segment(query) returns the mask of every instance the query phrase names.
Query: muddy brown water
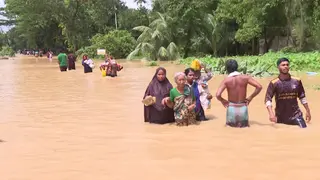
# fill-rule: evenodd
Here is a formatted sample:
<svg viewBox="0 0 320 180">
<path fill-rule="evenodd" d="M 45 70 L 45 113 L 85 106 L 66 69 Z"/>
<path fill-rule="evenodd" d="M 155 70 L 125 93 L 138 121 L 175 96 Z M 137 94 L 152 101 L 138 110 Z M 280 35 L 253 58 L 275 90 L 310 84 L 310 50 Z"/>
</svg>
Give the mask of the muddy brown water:
<svg viewBox="0 0 320 180">
<path fill-rule="evenodd" d="M 319 92 L 311 88 L 315 84 L 320 84 L 320 77 L 300 75 L 304 83 L 312 113 L 312 122 L 307 129 L 270 123 L 263 101 L 267 83 L 271 78 L 258 79 L 264 86 L 262 93 L 250 104 L 249 111 L 251 128 L 243 129 L 225 128 L 225 110 L 221 104 L 214 100 L 212 104 L 212 109 L 206 112 L 212 120 L 202 123 L 198 126 L 178 127 L 171 125 L 152 125 L 143 123 L 143 107 L 141 101 L 143 94 L 155 71 L 156 67 L 146 67 L 140 62 L 122 62 L 125 68 L 119 74 L 118 78 L 103 78 L 97 68 L 90 74 L 84 74 L 82 66 L 77 63 L 77 70 L 64 73 L 59 72 L 56 61 L 49 63 L 46 58 L 17 57 L 12 60 L 0 60 L 0 67 L 1 80 L 0 85 L 0 172 L 1 180 L 128 180 L 136 179 L 161 180 L 210 180 L 214 179 L 233 180 L 308 179 L 313 180 L 320 179 L 318 171 L 320 167 L 320 146 L 319 142 L 320 134 Z M 183 70 L 185 66 L 180 66 L 169 63 L 162 64 L 168 71 L 168 76 L 173 84 L 173 73 Z M 215 92 L 223 76 L 215 76 L 210 82 L 210 92 Z"/>
</svg>

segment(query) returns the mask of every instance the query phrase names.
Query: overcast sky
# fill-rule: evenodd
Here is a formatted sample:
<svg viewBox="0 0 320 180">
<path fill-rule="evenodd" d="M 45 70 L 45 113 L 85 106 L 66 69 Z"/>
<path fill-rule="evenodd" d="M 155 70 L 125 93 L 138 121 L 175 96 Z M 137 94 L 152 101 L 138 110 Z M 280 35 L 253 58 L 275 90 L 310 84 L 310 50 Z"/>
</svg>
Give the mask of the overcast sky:
<svg viewBox="0 0 320 180">
<path fill-rule="evenodd" d="M 125 2 L 126 6 L 128 6 L 130 8 L 136 8 L 138 7 L 136 3 L 135 4 L 134 0 L 120 0 L 124 2 Z M 144 5 L 149 9 L 151 9 L 151 0 L 146 0 L 148 2 Z M 0 27 L 3 31 L 7 31 L 9 29 L 8 27 L 0 26 Z M 0 0 L 0 7 L 3 7 L 4 5 L 4 1 L 6 0 Z"/>
</svg>

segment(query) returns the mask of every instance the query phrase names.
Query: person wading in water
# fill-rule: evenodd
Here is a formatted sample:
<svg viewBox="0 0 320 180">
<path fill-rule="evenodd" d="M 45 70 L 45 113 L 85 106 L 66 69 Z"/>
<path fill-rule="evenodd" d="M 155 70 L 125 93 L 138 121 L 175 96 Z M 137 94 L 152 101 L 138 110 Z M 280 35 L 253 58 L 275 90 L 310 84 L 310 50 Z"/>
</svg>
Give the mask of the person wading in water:
<svg viewBox="0 0 320 180">
<path fill-rule="evenodd" d="M 246 75 L 243 75 L 237 71 L 238 69 L 238 64 L 236 60 L 227 60 L 226 65 L 226 69 L 229 75 L 222 82 L 216 93 L 216 97 L 227 109 L 226 125 L 233 127 L 249 127 L 248 114 L 248 106 L 251 101 L 255 97 L 261 92 L 262 88 L 261 84 L 260 84 L 250 76 Z M 247 98 L 247 84 L 254 86 L 256 90 Z M 225 89 L 227 89 L 228 95 L 228 100 L 222 98 L 222 94 Z"/>
<path fill-rule="evenodd" d="M 68 54 L 68 70 L 75 70 L 76 68 L 75 64 L 76 58 L 76 57 L 73 53 L 69 53 L 71 54 Z"/>
<path fill-rule="evenodd" d="M 58 61 L 61 73 L 62 72 L 67 71 L 68 64 L 67 61 L 67 55 L 66 55 L 64 50 L 62 50 L 59 54 L 57 58 L 58 58 Z"/>
<path fill-rule="evenodd" d="M 306 111 L 306 120 L 307 122 L 311 121 L 311 115 L 310 111 L 306 97 L 304 88 L 301 79 L 291 76 L 289 72 L 290 67 L 289 64 L 289 60 L 286 58 L 282 58 L 277 61 L 277 65 L 280 73 L 278 77 L 270 82 L 267 90 L 265 98 L 265 102 L 269 115 L 269 119 L 273 122 L 286 124 L 291 125 L 297 125 L 302 128 L 307 127 L 301 111 L 298 104 L 297 98 L 299 98 L 301 103 L 304 107 Z M 275 96 L 276 105 L 275 114 L 272 109 L 272 102 L 273 96 Z"/>
</svg>

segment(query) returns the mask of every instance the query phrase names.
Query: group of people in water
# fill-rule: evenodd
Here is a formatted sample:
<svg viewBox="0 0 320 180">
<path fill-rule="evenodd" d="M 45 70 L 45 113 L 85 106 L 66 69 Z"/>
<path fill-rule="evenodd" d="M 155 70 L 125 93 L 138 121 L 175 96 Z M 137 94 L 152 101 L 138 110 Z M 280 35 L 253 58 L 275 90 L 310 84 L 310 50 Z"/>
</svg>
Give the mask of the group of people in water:
<svg viewBox="0 0 320 180">
<path fill-rule="evenodd" d="M 117 72 L 122 70 L 123 66 L 117 63 L 115 59 L 107 54 L 105 56 L 105 60 L 100 66 L 100 70 L 104 76 L 116 77 L 117 76 Z M 77 59 L 77 58 L 73 53 L 67 54 L 63 52 L 60 52 L 58 56 L 58 61 L 59 67 L 61 72 L 64 72 L 68 70 L 75 70 L 76 68 L 75 63 Z M 84 68 L 84 73 L 92 73 L 95 66 L 94 61 L 87 56 L 89 55 L 83 55 L 82 60 L 82 65 Z M 52 60 L 52 53 L 49 52 L 48 56 L 50 63 Z"/>
<path fill-rule="evenodd" d="M 100 71 L 102 72 L 103 76 L 117 77 L 115 76 L 117 76 L 117 72 L 121 71 L 123 68 L 123 66 L 118 63 L 117 62 L 113 57 L 108 55 L 107 53 L 105 56 L 105 62 L 100 65 Z"/>
<path fill-rule="evenodd" d="M 197 124 L 201 121 L 208 120 L 205 115 L 205 110 L 210 108 L 210 104 L 213 97 L 209 92 L 207 83 L 213 76 L 212 72 L 202 63 L 200 69 L 188 68 L 183 72 L 175 73 L 174 79 L 177 87 L 173 87 L 166 76 L 166 69 L 161 67 L 157 69 L 145 92 L 143 99 L 144 107 L 144 118 L 145 122 L 160 124 L 171 123 L 175 122 L 179 126 L 185 126 L 193 124 Z M 265 104 L 269 114 L 269 118 L 271 122 L 280 123 L 291 125 L 297 125 L 302 128 L 307 127 L 306 122 L 311 121 L 311 115 L 302 81 L 298 78 L 291 76 L 289 72 L 290 66 L 290 61 L 286 58 L 281 58 L 277 60 L 277 65 L 279 72 L 279 76 L 271 81 L 268 86 L 265 97 Z M 248 107 L 250 103 L 262 90 L 262 85 L 252 77 L 238 72 L 238 64 L 236 60 L 229 59 L 225 64 L 228 75 L 221 83 L 216 93 L 216 97 L 226 109 L 226 125 L 232 127 L 250 127 L 249 122 Z M 304 120 L 302 112 L 299 107 L 297 99 L 299 99 L 306 111 L 306 117 Z M 251 95 L 247 97 L 247 85 L 255 86 L 255 90 Z M 275 113 L 272 108 L 272 100 L 275 95 L 276 108 L 275 106 Z M 226 99 L 221 96 L 226 89 L 228 93 L 228 98 Z"/>
</svg>

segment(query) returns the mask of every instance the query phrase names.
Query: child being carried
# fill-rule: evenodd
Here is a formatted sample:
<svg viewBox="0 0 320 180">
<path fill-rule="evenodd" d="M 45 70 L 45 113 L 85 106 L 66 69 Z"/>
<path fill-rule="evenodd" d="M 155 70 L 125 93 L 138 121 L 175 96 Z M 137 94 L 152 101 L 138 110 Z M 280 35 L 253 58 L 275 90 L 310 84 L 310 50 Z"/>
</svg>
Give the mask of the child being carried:
<svg viewBox="0 0 320 180">
<path fill-rule="evenodd" d="M 204 110 L 210 109 L 211 107 L 211 102 L 212 96 L 209 91 L 208 84 L 206 81 L 200 81 L 199 85 L 198 83 L 198 88 L 200 96 L 201 105 Z"/>
</svg>

